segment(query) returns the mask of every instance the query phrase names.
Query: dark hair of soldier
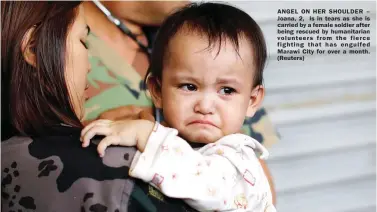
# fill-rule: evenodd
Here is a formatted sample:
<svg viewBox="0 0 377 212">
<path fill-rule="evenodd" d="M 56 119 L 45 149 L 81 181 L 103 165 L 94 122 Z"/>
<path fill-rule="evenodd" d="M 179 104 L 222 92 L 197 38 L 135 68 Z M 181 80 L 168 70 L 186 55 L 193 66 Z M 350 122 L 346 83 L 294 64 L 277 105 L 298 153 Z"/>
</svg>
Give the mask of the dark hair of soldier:
<svg viewBox="0 0 377 212">
<path fill-rule="evenodd" d="M 2 33 L 1 46 L 1 104 L 2 108 L 1 127 L 2 131 L 1 133 L 2 141 L 18 133 L 30 135 L 35 135 L 46 132 L 45 128 L 55 124 L 64 123 L 76 127 L 81 127 L 82 125 L 73 108 L 65 79 L 65 64 L 66 42 L 70 26 L 73 24 L 81 1 L 64 2 L 16 1 L 1 1 L 1 29 Z M 31 27 L 35 27 L 30 40 L 31 49 L 36 56 L 36 65 L 35 67 L 27 63 L 24 59 L 21 47 L 24 36 Z"/>
</svg>

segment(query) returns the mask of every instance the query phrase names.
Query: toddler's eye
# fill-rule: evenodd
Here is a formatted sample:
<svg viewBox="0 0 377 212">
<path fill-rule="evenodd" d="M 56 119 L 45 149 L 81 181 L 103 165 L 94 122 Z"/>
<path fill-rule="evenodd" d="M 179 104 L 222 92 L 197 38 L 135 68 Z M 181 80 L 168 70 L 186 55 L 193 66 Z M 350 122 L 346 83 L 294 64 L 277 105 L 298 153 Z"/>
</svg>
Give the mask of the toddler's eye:
<svg viewBox="0 0 377 212">
<path fill-rule="evenodd" d="M 197 89 L 195 85 L 191 84 L 184 84 L 180 85 L 180 88 L 186 91 L 196 91 Z"/>
<path fill-rule="evenodd" d="M 235 89 L 228 87 L 223 87 L 222 89 L 221 87 L 220 94 L 225 95 L 230 95 L 234 93 L 235 93 Z"/>
</svg>

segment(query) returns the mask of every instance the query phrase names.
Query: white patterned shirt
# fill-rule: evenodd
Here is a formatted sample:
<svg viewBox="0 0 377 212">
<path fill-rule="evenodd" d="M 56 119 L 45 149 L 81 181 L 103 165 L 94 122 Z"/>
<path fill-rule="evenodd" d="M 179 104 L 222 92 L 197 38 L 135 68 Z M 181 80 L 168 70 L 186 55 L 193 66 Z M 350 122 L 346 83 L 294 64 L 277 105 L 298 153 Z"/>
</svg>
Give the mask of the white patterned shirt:
<svg viewBox="0 0 377 212">
<path fill-rule="evenodd" d="M 179 137 L 176 129 L 165 127 L 156 122 L 156 123 L 143 153 L 137 152 L 132 162 L 129 175 L 150 183 L 168 197 L 183 199 L 192 207 L 200 211 L 238 211 L 261 212 L 275 212 L 276 210 L 272 203 L 272 196 L 268 180 L 266 176 L 255 152 L 256 149 L 262 152 L 261 159 L 267 158 L 268 154 L 267 150 L 256 140 L 244 134 L 233 134 L 225 136 L 216 142 L 207 145 L 197 150 L 193 149 L 186 141 Z"/>
</svg>

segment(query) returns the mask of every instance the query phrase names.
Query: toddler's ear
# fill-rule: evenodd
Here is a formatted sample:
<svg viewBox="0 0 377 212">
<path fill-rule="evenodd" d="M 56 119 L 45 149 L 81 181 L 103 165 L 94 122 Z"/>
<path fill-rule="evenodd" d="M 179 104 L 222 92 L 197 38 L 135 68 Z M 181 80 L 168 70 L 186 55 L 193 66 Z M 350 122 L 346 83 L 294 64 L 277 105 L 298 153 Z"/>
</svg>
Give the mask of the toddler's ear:
<svg viewBox="0 0 377 212">
<path fill-rule="evenodd" d="M 259 85 L 255 87 L 251 93 L 251 94 L 248 107 L 246 116 L 249 117 L 250 117 L 254 116 L 255 112 L 259 109 L 262 104 L 264 98 L 265 92 L 265 90 L 263 86 L 261 85 Z"/>
<path fill-rule="evenodd" d="M 152 99 L 153 102 L 156 108 L 162 108 L 162 102 L 161 85 L 160 80 L 155 77 L 151 76 L 147 78 L 147 87 L 151 95 Z"/>
</svg>

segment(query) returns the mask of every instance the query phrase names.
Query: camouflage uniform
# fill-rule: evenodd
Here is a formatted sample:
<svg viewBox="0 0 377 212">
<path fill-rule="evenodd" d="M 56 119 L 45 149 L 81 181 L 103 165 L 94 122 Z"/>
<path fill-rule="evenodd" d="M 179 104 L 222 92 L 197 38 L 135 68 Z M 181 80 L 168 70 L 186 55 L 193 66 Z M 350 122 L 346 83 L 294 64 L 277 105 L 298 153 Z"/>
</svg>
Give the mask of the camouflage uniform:
<svg viewBox="0 0 377 212">
<path fill-rule="evenodd" d="M 128 171 L 136 149 L 131 147 L 115 147 L 107 149 L 106 155 L 103 159 L 99 157 L 95 145 L 91 145 L 86 149 L 82 148 L 79 139 L 81 130 L 65 126 L 58 126 L 53 128 L 45 130 L 46 135 L 38 137 L 14 137 L 2 143 L 1 163 L 2 167 L 2 211 L 7 212 L 17 211 L 60 212 L 83 212 L 87 211 L 102 212 L 119 212 L 128 211 L 139 212 L 146 211 L 150 212 L 163 211 L 195 211 L 178 199 L 171 199 L 163 196 L 153 187 L 139 180 L 129 178 Z"/>
<path fill-rule="evenodd" d="M 131 64 L 128 63 L 114 51 L 111 49 L 101 40 L 92 33 L 90 33 L 87 39 L 87 42 L 89 50 L 89 61 L 91 66 L 91 70 L 88 75 L 89 89 L 89 98 L 85 105 L 86 112 L 85 119 L 90 120 L 95 118 L 103 112 L 116 107 L 127 105 L 152 106 L 151 99 L 145 91 L 143 84 L 143 79 Z M 141 67 L 145 72 L 148 67 Z"/>
</svg>

